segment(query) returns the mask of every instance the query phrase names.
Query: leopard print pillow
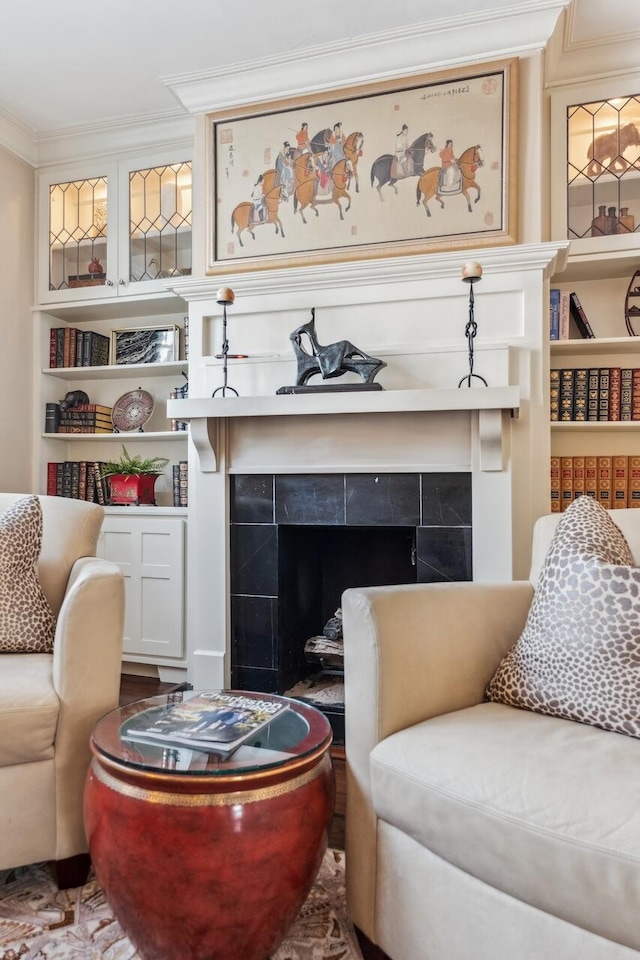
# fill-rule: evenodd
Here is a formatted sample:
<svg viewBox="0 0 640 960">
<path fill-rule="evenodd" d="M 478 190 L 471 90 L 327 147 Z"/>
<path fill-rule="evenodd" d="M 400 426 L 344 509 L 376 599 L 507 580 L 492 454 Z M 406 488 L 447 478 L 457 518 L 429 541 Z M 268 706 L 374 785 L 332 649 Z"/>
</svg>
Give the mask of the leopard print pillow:
<svg viewBox="0 0 640 960">
<path fill-rule="evenodd" d="M 38 580 L 36 565 L 40 554 L 43 524 L 41 505 L 37 496 L 29 496 L 17 501 L 0 516 L 0 653 L 48 653 L 53 649 L 55 626 L 54 616 Z"/>
<path fill-rule="evenodd" d="M 636 567 L 627 541 L 606 510 L 592 498 L 584 495 L 573 502 L 558 523 L 545 560 L 523 633 L 502 661 L 485 692 L 486 699 L 553 716 L 574 720 L 640 738 L 640 568 Z"/>
</svg>

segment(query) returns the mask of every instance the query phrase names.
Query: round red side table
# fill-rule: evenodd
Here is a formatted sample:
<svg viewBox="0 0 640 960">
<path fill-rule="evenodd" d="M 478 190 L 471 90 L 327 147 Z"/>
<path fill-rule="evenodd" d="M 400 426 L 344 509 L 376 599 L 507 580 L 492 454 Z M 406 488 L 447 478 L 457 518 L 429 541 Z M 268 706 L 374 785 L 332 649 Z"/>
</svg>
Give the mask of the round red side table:
<svg viewBox="0 0 640 960">
<path fill-rule="evenodd" d="M 134 731 L 170 710 L 177 700 L 198 695 L 192 690 L 128 704 L 104 716 L 95 727 L 91 743 L 93 756 L 85 788 L 85 822 L 95 874 L 118 921 L 144 960 L 264 960 L 278 948 L 311 889 L 326 850 L 336 788 L 329 750 L 333 734 L 327 719 L 320 711 L 292 699 L 242 691 L 242 696 L 286 702 L 288 707 L 225 760 L 209 752 L 140 741 Z"/>
</svg>

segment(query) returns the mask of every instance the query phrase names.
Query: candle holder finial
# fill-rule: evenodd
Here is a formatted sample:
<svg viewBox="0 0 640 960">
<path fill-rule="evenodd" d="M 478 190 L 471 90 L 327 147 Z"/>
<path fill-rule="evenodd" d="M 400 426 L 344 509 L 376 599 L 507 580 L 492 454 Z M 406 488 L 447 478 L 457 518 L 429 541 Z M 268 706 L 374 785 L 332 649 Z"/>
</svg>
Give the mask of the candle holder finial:
<svg viewBox="0 0 640 960">
<path fill-rule="evenodd" d="M 217 291 L 216 301 L 223 306 L 223 339 L 221 353 L 215 355 L 216 359 L 223 359 L 223 384 L 214 390 L 212 397 L 220 393 L 223 397 L 230 393 L 239 397 L 238 391 L 234 388 L 228 385 L 228 372 L 229 342 L 227 336 L 227 306 L 233 304 L 235 297 L 234 292 L 231 288 L 223 287 Z"/>
<path fill-rule="evenodd" d="M 474 315 L 474 284 L 482 279 L 482 265 L 476 262 L 468 262 L 463 265 L 462 272 L 462 281 L 469 284 L 469 306 L 468 321 L 465 328 L 465 335 L 467 339 L 469 371 L 458 383 L 459 388 L 466 384 L 469 389 L 472 385 L 472 379 L 479 379 L 484 386 L 488 386 L 486 379 L 480 375 L 474 372 L 474 341 L 477 334 L 477 325 Z"/>
</svg>

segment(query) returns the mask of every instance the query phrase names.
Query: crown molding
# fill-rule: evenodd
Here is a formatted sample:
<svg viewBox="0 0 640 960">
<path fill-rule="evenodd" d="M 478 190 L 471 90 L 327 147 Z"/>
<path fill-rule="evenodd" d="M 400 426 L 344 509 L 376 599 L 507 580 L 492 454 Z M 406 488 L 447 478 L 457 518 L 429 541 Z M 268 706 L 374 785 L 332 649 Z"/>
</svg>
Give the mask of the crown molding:
<svg viewBox="0 0 640 960">
<path fill-rule="evenodd" d="M 55 164 L 80 161 L 97 156 L 122 155 L 133 150 L 137 151 L 161 147 L 179 141 L 193 141 L 195 134 L 194 118 L 181 110 L 154 115 L 135 117 L 54 131 L 37 137 L 37 167 Z"/>
<path fill-rule="evenodd" d="M 284 295 L 301 294 L 308 297 L 309 290 L 366 288 L 370 291 L 383 285 L 402 283 L 404 289 L 409 290 L 408 284 L 446 278 L 460 277 L 460 270 L 468 251 L 449 252 L 414 255 L 403 257 L 284 268 L 201 278 L 189 278 L 167 281 L 166 289 L 187 301 L 215 300 L 219 287 L 228 285 L 232 287 L 237 297 L 243 295 L 257 298 L 272 297 L 282 299 Z M 525 270 L 542 270 L 547 277 L 563 270 L 566 264 L 570 241 L 558 241 L 473 250 L 473 258 L 482 262 L 485 275 L 518 272 Z"/>
<path fill-rule="evenodd" d="M 565 13 L 563 30 L 556 32 L 547 50 L 545 81 L 547 87 L 555 87 L 567 84 L 575 85 L 605 78 L 637 73 L 638 63 L 638 44 L 640 40 L 640 14 L 636 13 L 637 29 L 629 29 L 629 25 L 615 29 L 615 18 L 613 11 L 609 23 L 612 32 L 588 36 L 579 40 L 580 0 L 572 0 Z"/>
<path fill-rule="evenodd" d="M 0 147 L 24 161 L 35 167 L 37 159 L 37 148 L 35 138 L 35 131 L 19 120 L 9 112 L 0 107 Z"/>
<path fill-rule="evenodd" d="M 193 142 L 195 134 L 195 119 L 182 109 L 149 115 L 114 119 L 110 121 L 66 128 L 40 133 L 0 108 L 0 146 L 36 168 L 55 164 L 80 161 L 98 156 L 122 155 L 133 150 L 139 151 L 154 148 L 161 148 L 179 141 Z"/>
<path fill-rule="evenodd" d="M 530 0 L 505 7 L 444 19 L 303 49 L 279 55 L 219 67 L 213 70 L 161 79 L 190 113 L 199 114 L 218 109 L 342 87 L 356 83 L 410 75 L 458 64 L 493 59 L 497 57 L 522 54 L 544 48 L 569 0 Z"/>
</svg>

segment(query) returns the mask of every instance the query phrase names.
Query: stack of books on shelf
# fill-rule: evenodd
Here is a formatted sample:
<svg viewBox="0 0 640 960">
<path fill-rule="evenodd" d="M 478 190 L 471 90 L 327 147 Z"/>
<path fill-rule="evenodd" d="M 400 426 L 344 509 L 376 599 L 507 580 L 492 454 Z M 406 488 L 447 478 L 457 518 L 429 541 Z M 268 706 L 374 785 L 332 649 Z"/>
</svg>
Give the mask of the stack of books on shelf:
<svg viewBox="0 0 640 960">
<path fill-rule="evenodd" d="M 593 368 L 568 368 L 550 369 L 550 421 L 640 421 L 640 368 L 597 367 Z"/>
<path fill-rule="evenodd" d="M 90 403 L 78 405 L 61 412 L 59 403 L 46 403 L 45 408 L 45 432 L 63 434 L 113 434 L 112 407 L 104 405 Z"/>
<path fill-rule="evenodd" d="M 103 505 L 108 504 L 110 494 L 109 490 L 108 479 L 102 476 L 103 461 L 64 461 L 62 462 L 48 462 L 47 467 L 47 495 L 65 497 L 93 502 Z"/>
<path fill-rule="evenodd" d="M 110 349 L 110 337 L 92 331 L 69 327 L 62 327 L 50 329 L 50 368 L 60 368 L 102 366 L 109 365 Z"/>
<path fill-rule="evenodd" d="M 550 294 L 550 312 L 549 317 L 550 327 L 549 334 L 552 341 L 572 339 L 572 329 L 571 320 L 579 337 L 592 340 L 595 336 L 577 293 L 551 287 Z"/>
<path fill-rule="evenodd" d="M 583 456 L 551 457 L 550 472 L 551 512 L 560 512 L 566 509 L 575 498 L 584 495 L 592 496 L 607 509 L 636 508 L 640 507 L 640 456 L 615 455 L 596 456 L 598 455 Z"/>
<path fill-rule="evenodd" d="M 172 466 L 173 492 L 173 506 L 178 507 L 183 507 L 188 506 L 188 461 L 182 460 Z"/>
</svg>

